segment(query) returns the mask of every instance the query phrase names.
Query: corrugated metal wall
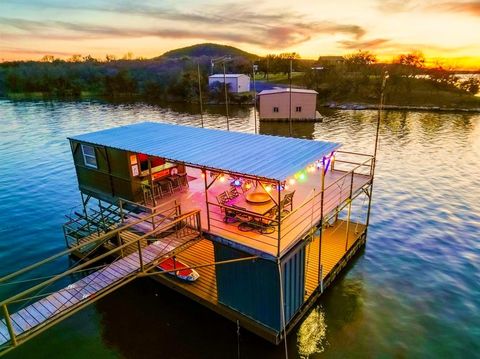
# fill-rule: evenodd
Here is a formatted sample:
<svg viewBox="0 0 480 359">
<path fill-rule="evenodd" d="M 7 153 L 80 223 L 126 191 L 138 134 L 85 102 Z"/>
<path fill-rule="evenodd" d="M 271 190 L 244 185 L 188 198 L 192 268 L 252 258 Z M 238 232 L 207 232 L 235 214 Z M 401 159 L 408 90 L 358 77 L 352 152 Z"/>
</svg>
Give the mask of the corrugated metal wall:
<svg viewBox="0 0 480 359">
<path fill-rule="evenodd" d="M 304 301 L 305 285 L 305 247 L 302 246 L 282 264 L 283 272 L 283 281 L 285 309 L 285 319 L 287 324 L 298 310 Z"/>
<path fill-rule="evenodd" d="M 276 331 L 280 331 L 280 309 L 279 284 L 277 264 L 274 262 L 262 259 L 258 259 L 254 261 L 246 261 L 216 266 L 218 299 L 220 303 L 228 306 Z M 215 256 L 216 261 L 226 260 L 251 256 L 242 252 L 227 246 L 214 242 Z"/>
<path fill-rule="evenodd" d="M 258 260 L 233 263 L 216 266 L 218 301 L 273 329 L 280 331 L 281 327 L 279 274 L 277 263 L 269 260 L 257 259 Z M 284 288 L 285 318 L 287 324 L 300 308 L 304 301 L 305 281 L 305 247 L 301 246 L 282 263 L 282 276 Z M 231 247 L 214 242 L 215 254 L 215 260 L 220 261 L 251 256 Z"/>
</svg>

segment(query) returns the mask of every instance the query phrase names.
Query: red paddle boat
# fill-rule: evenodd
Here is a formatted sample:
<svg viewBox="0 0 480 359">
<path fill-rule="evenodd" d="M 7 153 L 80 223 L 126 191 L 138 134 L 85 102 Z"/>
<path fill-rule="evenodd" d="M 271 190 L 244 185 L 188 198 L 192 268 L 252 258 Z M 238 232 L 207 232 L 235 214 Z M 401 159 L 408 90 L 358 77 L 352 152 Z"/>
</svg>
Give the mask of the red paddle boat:
<svg viewBox="0 0 480 359">
<path fill-rule="evenodd" d="M 189 267 L 174 257 L 171 257 L 160 261 L 159 262 L 156 267 L 157 268 L 162 271 L 169 271 L 167 274 L 174 276 L 185 281 L 192 282 L 197 280 L 200 276 L 198 272 L 193 269 L 187 268 Z"/>
</svg>

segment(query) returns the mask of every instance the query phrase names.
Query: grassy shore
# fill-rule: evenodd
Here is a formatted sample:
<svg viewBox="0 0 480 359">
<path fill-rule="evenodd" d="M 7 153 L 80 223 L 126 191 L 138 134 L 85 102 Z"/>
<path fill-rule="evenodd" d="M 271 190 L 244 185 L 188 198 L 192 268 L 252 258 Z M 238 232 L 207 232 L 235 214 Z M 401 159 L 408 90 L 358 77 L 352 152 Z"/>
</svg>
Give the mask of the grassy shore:
<svg viewBox="0 0 480 359">
<path fill-rule="evenodd" d="M 388 80 L 385 90 L 385 104 L 400 108 L 421 108 L 444 109 L 470 109 L 480 110 L 480 94 L 474 95 L 461 90 L 453 85 L 446 85 L 438 86 L 438 84 L 428 80 L 422 79 L 409 78 L 407 79 L 402 79 L 401 83 L 389 82 Z M 351 91 L 348 87 L 348 80 L 342 79 L 336 79 L 344 83 L 345 91 L 342 91 L 340 86 L 332 80 L 318 83 L 316 86 L 308 86 L 306 79 L 307 74 L 300 72 L 294 72 L 292 75 L 292 85 L 296 87 L 307 87 L 316 89 L 319 93 L 317 102 L 320 106 L 345 107 L 359 105 L 364 105 L 369 108 L 373 106 L 377 106 L 379 102 L 378 90 L 373 86 L 380 81 L 373 79 L 370 84 L 358 85 L 357 91 Z M 282 74 L 275 74 L 274 76 L 270 75 L 268 82 L 284 86 L 289 84 L 288 75 Z"/>
</svg>

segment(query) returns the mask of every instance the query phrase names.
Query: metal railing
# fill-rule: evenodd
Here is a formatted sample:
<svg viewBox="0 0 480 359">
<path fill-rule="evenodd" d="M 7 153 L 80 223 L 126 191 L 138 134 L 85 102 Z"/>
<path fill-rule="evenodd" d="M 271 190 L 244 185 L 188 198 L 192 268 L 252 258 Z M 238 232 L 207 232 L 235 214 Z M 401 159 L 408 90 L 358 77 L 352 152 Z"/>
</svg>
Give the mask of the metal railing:
<svg viewBox="0 0 480 359">
<path fill-rule="evenodd" d="M 359 192 L 361 187 L 370 182 L 374 161 L 372 156 L 353 152 L 338 151 L 327 172 L 322 189 L 322 184 L 320 179 L 317 187 L 312 189 L 302 203 L 295 205 L 293 210 L 286 215 L 282 209 L 281 218 L 256 214 L 240 208 L 218 204 L 211 201 L 207 201 L 209 232 L 243 243 L 247 246 L 252 246 L 280 256 L 281 252 L 287 247 L 294 244 L 301 238 L 305 238 L 309 233 L 313 234 L 322 217 L 326 216 L 333 211 L 340 209 Z M 249 218 L 260 223 L 259 229 L 267 227 L 266 233 L 261 230 L 253 229 L 247 232 L 240 231 L 238 225 L 243 221 L 249 221 Z M 226 213 L 233 212 L 238 215 L 238 219 L 229 222 Z"/>
<path fill-rule="evenodd" d="M 273 251 L 278 248 L 278 217 L 265 216 L 246 211 L 239 208 L 234 208 L 216 203 L 208 202 L 209 213 L 210 231 L 221 235 L 229 234 L 232 239 L 237 239 L 245 241 L 247 245 L 254 243 L 263 248 Z M 243 232 L 238 229 L 238 225 L 244 221 L 254 221 L 258 222 L 257 230 L 254 229 L 247 232 Z M 226 213 L 227 211 L 234 212 L 244 220 L 240 219 L 232 223 L 225 222 Z M 267 233 L 262 233 L 262 231 L 267 230 Z"/>
<path fill-rule="evenodd" d="M 119 199 L 118 204 L 120 211 L 120 215 L 122 219 L 122 223 L 124 223 L 127 216 L 133 218 L 142 218 L 135 212 L 145 213 L 149 213 L 154 215 L 148 220 L 144 222 L 149 222 L 153 231 L 157 226 L 174 219 L 181 215 L 181 204 L 174 200 L 161 204 L 155 207 L 149 207 L 138 203 L 123 199 Z"/>
<path fill-rule="evenodd" d="M 79 310 L 121 286 L 136 278 L 139 274 L 143 274 L 153 269 L 157 264 L 159 259 L 172 254 L 192 241 L 201 238 L 202 230 L 199 209 L 181 215 L 172 221 L 156 228 L 126 243 L 121 244 L 113 249 L 78 264 L 35 285 L 0 302 L 2 309 L 4 322 L 7 328 L 10 340 L 0 347 L 0 355 L 19 344 Z M 19 325 L 14 322 L 8 308 L 13 305 L 17 306 L 23 302 L 45 297 L 58 291 L 39 294 L 39 292 L 54 284 L 62 281 L 73 274 L 86 270 L 95 264 L 101 263 L 101 268 L 111 265 L 120 259 L 114 261 L 108 264 L 103 264 L 105 259 L 119 254 L 128 246 L 132 246 L 132 244 L 137 246 L 138 256 L 138 268 L 117 280 L 98 290 L 94 295 L 83 298 L 76 303 L 57 311 L 43 321 L 19 333 Z M 34 271 L 59 259 L 94 243 L 98 244 L 106 241 L 137 224 L 156 215 L 150 214 L 144 218 L 116 229 L 43 260 L 0 278 L 0 283 L 7 283 L 20 276 Z M 153 252 L 149 251 L 150 258 L 146 263 L 142 251 L 143 247 L 160 239 L 154 238 L 160 234 L 171 230 L 178 231 L 187 238 L 184 242 L 167 252 L 158 253 L 152 260 L 151 256 Z M 71 290 L 67 287 L 60 290 Z M 165 248 L 170 248 L 166 243 Z"/>
<path fill-rule="evenodd" d="M 282 218 L 279 243 L 288 236 L 292 235 L 295 238 L 289 240 L 294 242 L 308 234 L 310 229 L 315 230 L 315 226 L 319 223 L 322 216 L 327 216 L 331 211 L 340 209 L 346 202 L 354 196 L 354 192 L 360 190 L 360 188 L 355 189 L 354 183 L 356 176 L 363 178 L 365 183 L 370 182 L 374 161 L 373 156 L 351 152 L 344 152 L 338 151 L 336 157 L 329 171 L 344 173 L 332 182 L 318 190 L 313 189 L 304 201 L 292 211 Z M 338 159 L 339 155 L 345 154 L 351 157 L 360 157 L 367 158 L 359 161 Z"/>
</svg>

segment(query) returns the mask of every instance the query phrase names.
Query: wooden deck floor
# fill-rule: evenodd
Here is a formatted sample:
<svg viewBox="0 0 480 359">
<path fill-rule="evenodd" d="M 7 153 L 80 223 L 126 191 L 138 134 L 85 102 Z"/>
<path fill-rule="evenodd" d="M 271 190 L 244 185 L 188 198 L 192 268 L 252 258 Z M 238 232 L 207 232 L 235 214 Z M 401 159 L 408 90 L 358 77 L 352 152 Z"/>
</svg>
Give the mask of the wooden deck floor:
<svg viewBox="0 0 480 359">
<path fill-rule="evenodd" d="M 61 315 L 72 310 L 88 301 L 88 299 L 131 279 L 135 278 L 140 267 L 139 252 L 134 252 L 126 256 L 66 287 L 18 311 L 10 316 L 16 335 L 20 335 L 45 324 Z M 161 258 L 172 253 L 197 237 L 199 234 L 183 237 L 179 237 L 174 234 L 163 238 L 143 248 L 142 253 L 142 258 L 144 265 L 149 265 Z M 0 346 L 11 340 L 5 321 L 3 319 L 0 323 Z"/>
<path fill-rule="evenodd" d="M 155 278 L 162 283 L 167 285 L 180 288 L 192 295 L 199 301 L 205 301 L 214 305 L 218 305 L 215 266 L 210 266 L 194 269 L 200 274 L 200 278 L 196 281 L 192 283 L 177 279 L 170 275 L 164 274 Z M 176 258 L 188 266 L 193 266 L 202 265 L 215 262 L 213 243 L 210 241 L 204 239 L 178 254 Z"/>
<path fill-rule="evenodd" d="M 339 262 L 346 253 L 356 242 L 364 232 L 366 227 L 362 224 L 350 223 L 347 246 L 347 224 L 344 220 L 339 220 L 331 227 L 325 229 L 322 239 L 321 261 L 323 268 L 322 278 L 325 279 Z M 305 287 L 306 291 L 305 300 L 309 297 L 318 286 L 319 256 L 319 238 L 318 236 L 306 247 L 306 274 Z"/>
<path fill-rule="evenodd" d="M 228 224 L 223 222 L 223 215 L 218 207 L 210 206 L 210 219 L 211 227 L 209 233 L 220 236 L 238 244 L 245 250 L 251 249 L 257 255 L 259 251 L 273 257 L 277 255 L 278 237 L 278 232 L 268 235 L 263 235 L 256 232 L 242 232 L 237 229 L 238 224 Z M 312 213 L 312 206 L 308 205 L 301 210 L 294 213 L 283 221 L 281 230 L 282 238 L 280 243 L 282 255 L 298 242 L 311 227 L 312 223 L 319 222 L 321 214 L 320 205 L 320 197 L 318 196 Z M 190 187 L 182 191 L 177 191 L 172 195 L 165 197 L 158 203 L 176 200 L 181 203 L 182 211 L 188 211 L 196 209 L 200 209 L 203 230 L 207 230 L 207 216 L 204 187 L 204 181 L 199 170 L 188 168 L 188 172 L 194 179 L 189 182 Z M 351 183 L 349 176 L 342 178 L 346 172 L 338 171 L 328 171 L 325 178 L 325 188 L 339 179 L 341 180 L 326 191 L 324 198 L 324 217 L 349 197 Z M 305 182 L 296 185 L 288 190 L 295 190 L 294 203 L 293 209 L 300 207 L 302 203 L 312 197 L 314 187 L 317 194 L 321 181 L 321 175 L 317 172 L 314 174 L 310 174 Z M 215 195 L 222 192 L 228 188 L 228 183 L 221 183 L 217 181 L 209 190 L 209 202 L 216 202 Z M 353 192 L 357 191 L 364 186 L 371 180 L 370 176 L 355 174 L 353 184 Z"/>
<path fill-rule="evenodd" d="M 196 269 L 201 277 L 195 282 L 191 283 L 180 280 L 168 275 L 164 275 L 156 277 L 158 281 L 210 307 L 218 305 L 215 265 Z M 346 253 L 345 247 L 346 243 L 346 221 L 338 220 L 334 226 L 330 227 L 325 230 L 322 242 L 322 252 L 321 259 L 323 267 L 323 278 L 326 278 L 339 262 Z M 204 239 L 178 254 L 177 258 L 187 265 L 192 266 L 201 265 L 215 262 L 213 243 L 209 240 Z M 306 248 L 307 253 L 305 266 L 306 274 L 305 286 L 306 292 L 305 301 L 318 286 L 318 259 L 319 238 L 317 236 Z M 350 249 L 356 242 L 365 229 L 364 225 L 354 223 L 350 223 L 348 242 L 348 249 Z"/>
</svg>

